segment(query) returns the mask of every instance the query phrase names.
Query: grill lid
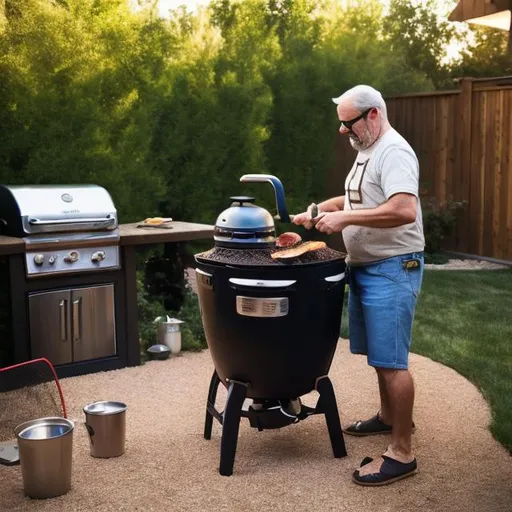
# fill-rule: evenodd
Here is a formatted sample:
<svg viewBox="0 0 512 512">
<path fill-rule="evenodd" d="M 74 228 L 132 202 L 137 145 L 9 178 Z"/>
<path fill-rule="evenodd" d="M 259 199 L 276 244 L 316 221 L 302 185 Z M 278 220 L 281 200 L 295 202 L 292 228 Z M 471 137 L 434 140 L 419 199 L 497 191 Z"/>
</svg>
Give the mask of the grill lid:
<svg viewBox="0 0 512 512">
<path fill-rule="evenodd" d="M 19 237 L 42 233 L 51 233 L 77 231 L 95 231 L 112 230 L 118 227 L 117 212 L 110 195 L 104 188 L 96 185 L 41 185 L 19 186 L 0 185 L 0 233 L 5 235 Z"/>
<path fill-rule="evenodd" d="M 241 247 L 248 245 L 254 246 L 254 244 L 265 246 L 269 244 L 273 244 L 275 240 L 275 232 L 274 221 L 270 213 L 266 210 L 253 204 L 256 198 L 247 196 L 233 196 L 231 206 L 220 214 L 216 221 L 214 231 L 214 239 L 219 246 L 230 247 L 236 246 Z"/>
<path fill-rule="evenodd" d="M 214 239 L 217 245 L 221 247 L 244 248 L 269 247 L 275 244 L 275 233 L 274 218 L 286 222 L 291 222 L 286 208 L 284 192 L 284 188 L 280 180 L 275 176 L 263 174 L 246 174 L 239 179 L 243 183 L 270 182 L 274 188 L 277 210 L 278 214 L 274 217 L 266 210 L 253 204 L 256 198 L 247 196 L 237 196 L 231 197 L 232 202 L 231 207 L 225 210 L 218 216 L 214 230 Z"/>
</svg>

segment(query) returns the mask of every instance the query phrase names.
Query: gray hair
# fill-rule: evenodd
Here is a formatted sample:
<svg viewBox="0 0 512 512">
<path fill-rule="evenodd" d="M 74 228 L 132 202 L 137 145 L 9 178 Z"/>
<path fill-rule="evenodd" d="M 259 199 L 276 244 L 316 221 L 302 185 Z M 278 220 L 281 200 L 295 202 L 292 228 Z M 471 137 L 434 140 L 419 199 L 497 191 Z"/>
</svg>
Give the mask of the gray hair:
<svg viewBox="0 0 512 512">
<path fill-rule="evenodd" d="M 351 99 L 354 106 L 356 108 L 361 112 L 363 112 L 371 108 L 379 108 L 381 111 L 384 119 L 387 119 L 387 109 L 386 104 L 380 92 L 368 85 L 357 85 L 347 91 L 337 98 L 332 98 L 332 100 L 335 104 L 339 104 L 342 100 Z"/>
</svg>

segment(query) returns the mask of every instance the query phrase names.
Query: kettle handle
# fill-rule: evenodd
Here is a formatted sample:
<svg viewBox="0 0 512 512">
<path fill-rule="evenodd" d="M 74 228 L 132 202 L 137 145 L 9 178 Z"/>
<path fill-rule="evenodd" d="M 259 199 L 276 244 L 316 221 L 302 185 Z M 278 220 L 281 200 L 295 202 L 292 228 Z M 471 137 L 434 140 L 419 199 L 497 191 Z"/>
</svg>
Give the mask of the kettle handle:
<svg viewBox="0 0 512 512">
<path fill-rule="evenodd" d="M 278 218 L 283 222 L 290 222 L 290 218 L 285 203 L 285 195 L 284 188 L 280 180 L 276 176 L 265 174 L 247 174 L 240 177 L 240 182 L 246 183 L 249 182 L 270 182 L 274 188 Z"/>
</svg>

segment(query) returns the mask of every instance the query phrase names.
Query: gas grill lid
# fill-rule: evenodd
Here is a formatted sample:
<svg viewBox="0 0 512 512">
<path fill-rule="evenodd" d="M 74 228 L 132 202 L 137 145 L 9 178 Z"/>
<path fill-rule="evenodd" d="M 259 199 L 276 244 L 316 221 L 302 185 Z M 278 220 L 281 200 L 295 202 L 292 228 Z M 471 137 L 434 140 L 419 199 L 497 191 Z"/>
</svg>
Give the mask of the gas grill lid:
<svg viewBox="0 0 512 512">
<path fill-rule="evenodd" d="M 35 234 L 80 231 L 95 231 L 112 230 L 118 227 L 117 211 L 110 195 L 104 188 L 96 185 L 42 185 L 18 186 L 0 185 L 0 234 L 16 237 L 24 237 Z"/>
</svg>

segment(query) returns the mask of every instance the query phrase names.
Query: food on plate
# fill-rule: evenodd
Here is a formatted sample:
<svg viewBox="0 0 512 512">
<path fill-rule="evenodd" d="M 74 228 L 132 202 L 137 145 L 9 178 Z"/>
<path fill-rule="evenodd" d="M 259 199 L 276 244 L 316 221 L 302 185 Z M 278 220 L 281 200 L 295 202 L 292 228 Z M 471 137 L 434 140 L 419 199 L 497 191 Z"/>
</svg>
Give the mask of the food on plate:
<svg viewBox="0 0 512 512">
<path fill-rule="evenodd" d="M 278 236 L 276 240 L 276 247 L 290 247 L 302 241 L 302 239 L 300 235 L 294 232 L 286 232 Z"/>
<path fill-rule="evenodd" d="M 171 218 L 153 217 L 151 218 L 147 218 L 144 220 L 144 224 L 154 225 L 158 225 L 172 221 L 172 219 Z"/>
<path fill-rule="evenodd" d="M 326 243 L 322 241 L 310 241 L 293 248 L 277 251 L 271 254 L 271 258 L 280 260 L 283 259 L 289 259 L 298 257 L 308 252 L 319 250 L 327 247 Z"/>
</svg>

